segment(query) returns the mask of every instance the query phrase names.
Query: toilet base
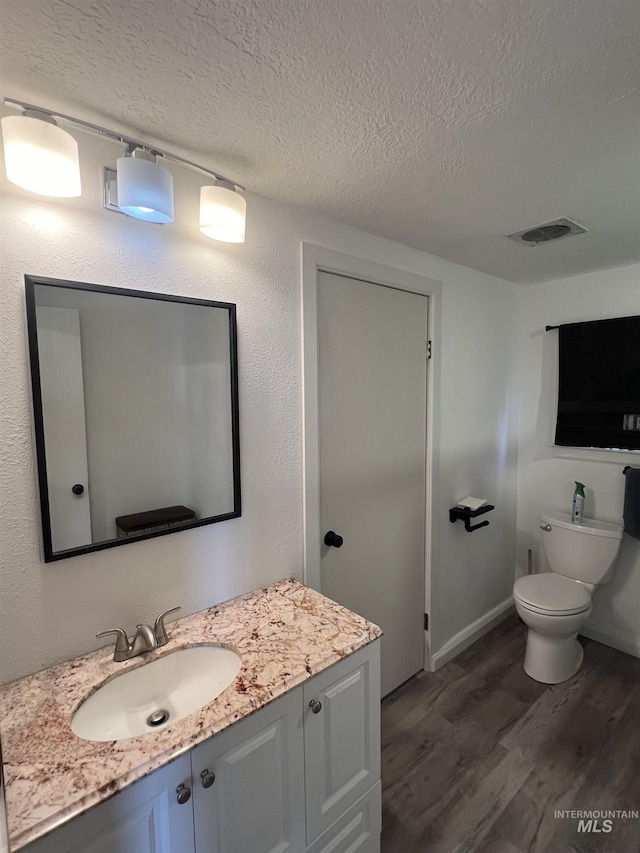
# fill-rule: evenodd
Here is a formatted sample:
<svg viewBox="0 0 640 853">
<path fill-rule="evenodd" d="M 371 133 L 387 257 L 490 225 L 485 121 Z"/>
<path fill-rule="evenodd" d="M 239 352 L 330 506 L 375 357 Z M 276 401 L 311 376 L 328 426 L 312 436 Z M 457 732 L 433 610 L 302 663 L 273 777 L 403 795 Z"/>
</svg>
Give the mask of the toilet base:
<svg viewBox="0 0 640 853">
<path fill-rule="evenodd" d="M 567 638 L 559 638 L 555 636 L 546 636 L 529 627 L 525 654 L 524 669 L 529 676 L 540 683 L 551 684 L 560 683 L 567 680 L 577 673 L 583 663 L 584 651 L 582 646 L 577 639 L 577 633 Z"/>
</svg>

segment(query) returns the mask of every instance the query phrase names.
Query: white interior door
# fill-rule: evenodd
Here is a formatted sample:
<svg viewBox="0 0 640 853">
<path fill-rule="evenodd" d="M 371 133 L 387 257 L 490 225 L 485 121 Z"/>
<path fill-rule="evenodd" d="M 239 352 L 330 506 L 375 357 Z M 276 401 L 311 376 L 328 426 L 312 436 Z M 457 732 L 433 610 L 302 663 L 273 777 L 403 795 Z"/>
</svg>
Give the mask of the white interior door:
<svg viewBox="0 0 640 853">
<path fill-rule="evenodd" d="M 319 271 L 317 293 L 318 341 L 318 406 L 321 538 L 331 530 L 343 538 L 341 547 L 321 545 L 321 592 L 381 626 L 384 631 L 381 647 L 382 696 L 386 694 L 423 668 L 424 648 L 425 525 L 426 521 L 425 491 L 427 316 L 428 299 L 424 296 Z"/>
<path fill-rule="evenodd" d="M 85 413 L 79 315 L 78 309 L 38 306 L 36 310 L 38 338 L 38 349 L 43 415 L 46 439 L 46 455 L 52 546 L 53 552 L 92 543 L 91 531 Z M 83 486 L 79 495 L 73 492 L 74 486 Z"/>
</svg>

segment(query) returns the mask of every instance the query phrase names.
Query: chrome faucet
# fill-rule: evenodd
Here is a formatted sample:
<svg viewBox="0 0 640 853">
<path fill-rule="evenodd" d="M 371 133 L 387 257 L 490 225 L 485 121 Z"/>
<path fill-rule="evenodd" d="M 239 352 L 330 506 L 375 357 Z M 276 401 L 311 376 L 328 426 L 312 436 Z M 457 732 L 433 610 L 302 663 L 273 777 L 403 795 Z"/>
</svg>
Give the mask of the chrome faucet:
<svg viewBox="0 0 640 853">
<path fill-rule="evenodd" d="M 153 628 L 145 624 L 138 624 L 136 633 L 131 641 L 124 629 L 116 628 L 98 632 L 96 638 L 115 633 L 117 636 L 114 653 L 113 660 L 117 662 L 122 662 L 166 644 L 169 641 L 163 619 L 168 615 L 182 609 L 178 606 L 165 611 L 156 618 Z"/>
</svg>

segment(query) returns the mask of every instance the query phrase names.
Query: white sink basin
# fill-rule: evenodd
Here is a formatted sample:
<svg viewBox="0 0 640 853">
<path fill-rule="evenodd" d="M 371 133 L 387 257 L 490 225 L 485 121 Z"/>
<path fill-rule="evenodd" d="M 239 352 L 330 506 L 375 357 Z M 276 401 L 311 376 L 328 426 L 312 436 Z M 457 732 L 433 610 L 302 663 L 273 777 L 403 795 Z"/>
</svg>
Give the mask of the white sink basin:
<svg viewBox="0 0 640 853">
<path fill-rule="evenodd" d="M 71 724 L 72 731 L 79 737 L 93 741 L 119 740 L 155 731 L 180 720 L 212 701 L 234 680 L 241 667 L 241 658 L 235 651 L 217 646 L 196 646 L 169 653 L 135 669 L 123 673 L 105 684 L 83 702 L 74 715 Z"/>
</svg>

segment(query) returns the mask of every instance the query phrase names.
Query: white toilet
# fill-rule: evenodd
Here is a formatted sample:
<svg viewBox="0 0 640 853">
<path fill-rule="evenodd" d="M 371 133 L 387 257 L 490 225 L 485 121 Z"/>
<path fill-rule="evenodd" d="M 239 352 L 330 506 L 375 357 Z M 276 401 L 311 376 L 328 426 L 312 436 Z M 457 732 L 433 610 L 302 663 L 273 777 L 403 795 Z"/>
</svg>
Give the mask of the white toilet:
<svg viewBox="0 0 640 853">
<path fill-rule="evenodd" d="M 579 670 L 583 657 L 583 650 L 576 636 L 591 613 L 591 595 L 596 586 L 610 580 L 624 530 L 620 525 L 586 518 L 580 523 L 573 523 L 569 514 L 559 512 L 552 515 L 540 515 L 544 547 L 552 572 L 523 576 L 515 582 L 513 593 L 517 612 L 528 627 L 528 632 L 524 666 L 525 672 L 536 681 L 553 684 L 567 680 Z"/>
</svg>

